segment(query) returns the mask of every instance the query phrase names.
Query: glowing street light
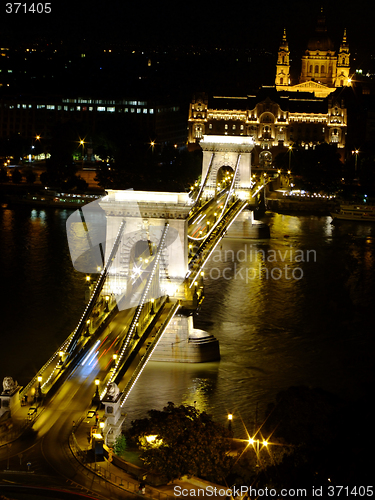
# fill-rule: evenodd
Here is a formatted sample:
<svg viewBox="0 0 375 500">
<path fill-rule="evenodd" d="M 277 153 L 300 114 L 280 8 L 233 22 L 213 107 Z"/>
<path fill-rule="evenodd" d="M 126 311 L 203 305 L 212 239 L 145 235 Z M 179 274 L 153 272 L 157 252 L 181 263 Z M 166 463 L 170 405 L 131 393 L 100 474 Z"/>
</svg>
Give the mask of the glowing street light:
<svg viewBox="0 0 375 500">
<path fill-rule="evenodd" d="M 289 145 L 288 149 L 289 151 L 289 165 L 288 169 L 291 170 L 291 155 L 293 147 L 292 145 Z"/>
<path fill-rule="evenodd" d="M 263 447 L 268 447 L 268 443 L 267 440 L 264 440 L 260 441 L 259 439 L 249 438 L 249 444 L 250 444 L 255 448 L 257 459 L 257 468 L 259 465 L 259 459 L 260 445 L 261 443 Z"/>
<path fill-rule="evenodd" d="M 233 414 L 229 413 L 227 417 L 228 419 L 228 430 L 230 431 L 232 430 L 232 426 Z"/>
<path fill-rule="evenodd" d="M 355 156 L 355 179 L 357 175 L 357 166 L 358 158 L 359 150 L 357 149 L 353 151 L 352 150 L 352 154 L 356 155 Z"/>
<path fill-rule="evenodd" d="M 38 384 L 38 392 L 37 399 L 40 400 L 42 396 L 41 384 L 42 380 L 42 376 L 39 375 L 37 378 Z"/>
<path fill-rule="evenodd" d="M 100 399 L 99 392 L 99 387 L 100 381 L 97 377 L 95 380 L 96 391 L 95 389 L 95 394 L 94 398 L 98 400 Z"/>
</svg>

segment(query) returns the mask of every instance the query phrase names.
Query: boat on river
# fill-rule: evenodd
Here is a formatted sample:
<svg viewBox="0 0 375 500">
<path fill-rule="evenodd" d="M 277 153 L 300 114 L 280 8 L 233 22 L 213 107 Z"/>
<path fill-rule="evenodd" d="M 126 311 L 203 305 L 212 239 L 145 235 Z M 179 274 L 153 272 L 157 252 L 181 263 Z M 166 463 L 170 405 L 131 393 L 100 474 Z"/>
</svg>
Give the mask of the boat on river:
<svg viewBox="0 0 375 500">
<path fill-rule="evenodd" d="M 60 208 L 71 208 L 73 209 L 78 208 L 97 199 L 103 195 L 86 193 L 67 193 L 50 190 L 46 190 L 39 193 L 31 193 L 21 196 L 9 196 L 8 199 L 10 203 L 27 205 L 44 206 Z"/>
<path fill-rule="evenodd" d="M 348 204 L 342 204 L 337 212 L 331 212 L 331 216 L 334 221 L 337 220 L 362 221 L 367 222 L 375 222 L 375 205 Z"/>
</svg>

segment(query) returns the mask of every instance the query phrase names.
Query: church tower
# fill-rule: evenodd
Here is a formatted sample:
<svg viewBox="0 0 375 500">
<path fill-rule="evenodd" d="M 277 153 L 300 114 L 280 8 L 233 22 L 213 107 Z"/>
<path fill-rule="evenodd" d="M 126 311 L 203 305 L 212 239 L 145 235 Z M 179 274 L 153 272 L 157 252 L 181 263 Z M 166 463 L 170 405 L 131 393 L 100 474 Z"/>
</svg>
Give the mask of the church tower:
<svg viewBox="0 0 375 500">
<path fill-rule="evenodd" d="M 300 79 L 300 83 L 311 81 L 330 87 L 335 87 L 336 70 L 337 56 L 336 58 L 333 42 L 328 36 L 323 9 L 321 9 L 314 35 L 309 39 L 307 49 L 302 59 L 302 65 Z"/>
<path fill-rule="evenodd" d="M 275 82 L 276 86 L 288 86 L 290 83 L 290 66 L 289 57 L 290 53 L 286 36 L 286 31 L 284 27 L 283 37 L 279 47 L 278 56 L 276 67 L 276 75 Z"/>
<path fill-rule="evenodd" d="M 345 28 L 343 39 L 337 57 L 337 72 L 336 70 L 337 75 L 335 83 L 335 87 L 349 86 L 349 82 L 350 60 L 349 45 L 346 38 L 346 30 Z"/>
</svg>

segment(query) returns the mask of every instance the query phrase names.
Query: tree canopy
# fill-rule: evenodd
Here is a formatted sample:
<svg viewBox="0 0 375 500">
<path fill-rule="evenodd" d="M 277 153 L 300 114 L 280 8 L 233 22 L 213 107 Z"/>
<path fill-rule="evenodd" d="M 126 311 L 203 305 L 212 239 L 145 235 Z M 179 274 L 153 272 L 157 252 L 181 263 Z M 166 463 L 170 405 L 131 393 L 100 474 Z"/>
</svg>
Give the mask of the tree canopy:
<svg viewBox="0 0 375 500">
<path fill-rule="evenodd" d="M 182 405 L 176 406 L 170 402 L 162 411 L 152 410 L 148 412 L 149 417 L 133 421 L 127 435 L 143 450 L 140 458 L 149 469 L 164 476 L 169 481 L 186 475 L 190 476 L 194 475 L 215 482 L 222 482 L 230 470 L 232 460 L 228 453 L 230 449 L 229 431 L 220 424 L 214 422 L 207 413 L 201 412 L 194 407 Z"/>
</svg>

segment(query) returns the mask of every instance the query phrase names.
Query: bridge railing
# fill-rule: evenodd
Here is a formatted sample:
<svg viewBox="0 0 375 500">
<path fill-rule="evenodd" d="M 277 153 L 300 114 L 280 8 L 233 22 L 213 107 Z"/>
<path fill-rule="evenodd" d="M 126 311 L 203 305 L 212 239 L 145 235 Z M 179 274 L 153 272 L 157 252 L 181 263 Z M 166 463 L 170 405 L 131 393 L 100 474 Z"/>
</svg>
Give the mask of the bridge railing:
<svg viewBox="0 0 375 500">
<path fill-rule="evenodd" d="M 157 250 L 151 271 L 144 287 L 142 295 L 133 317 L 119 353 L 116 362 L 115 368 L 106 386 L 114 380 L 119 372 L 124 361 L 125 354 L 129 344 L 130 340 L 134 334 L 138 320 L 142 311 L 152 283 L 155 278 L 156 273 L 161 257 L 167 234 L 169 227 L 168 221 L 165 225 Z"/>
<path fill-rule="evenodd" d="M 83 330 L 86 326 L 86 321 L 93 309 L 95 305 L 106 279 L 119 247 L 121 239 L 125 225 L 125 220 L 122 220 L 113 246 L 107 262 L 104 267 L 102 271 L 87 305 L 80 319 L 76 328 L 73 333 L 71 341 L 69 345 L 70 349 L 70 352 L 72 352 L 76 346 L 77 341 Z"/>
<path fill-rule="evenodd" d="M 191 257 L 190 264 L 191 269 L 187 274 L 186 278 L 189 282 L 189 289 L 193 286 L 194 282 L 218 244 L 225 235 L 231 225 L 248 204 L 248 201 L 237 199 L 229 209 L 225 213 L 218 222 L 215 227 L 215 231 L 211 231 L 201 243 L 192 259 Z"/>
<path fill-rule="evenodd" d="M 142 357 L 139 363 L 134 371 L 131 376 L 126 386 L 123 391 L 121 398 L 121 406 L 124 405 L 132 389 L 157 346 L 164 333 L 170 322 L 173 318 L 177 312 L 180 307 L 180 301 L 177 301 L 171 306 L 166 318 L 163 323 L 157 331 L 154 338 L 151 343 L 147 348 L 145 353 Z M 165 302 L 163 306 L 164 308 L 167 304 L 171 304 Z"/>
<path fill-rule="evenodd" d="M 212 167 L 215 154 L 216 153 L 212 153 L 210 160 L 209 166 L 206 173 L 205 177 L 201 185 L 189 216 L 189 220 L 195 213 L 195 208 L 200 199 L 202 193 L 209 177 Z"/>
</svg>

